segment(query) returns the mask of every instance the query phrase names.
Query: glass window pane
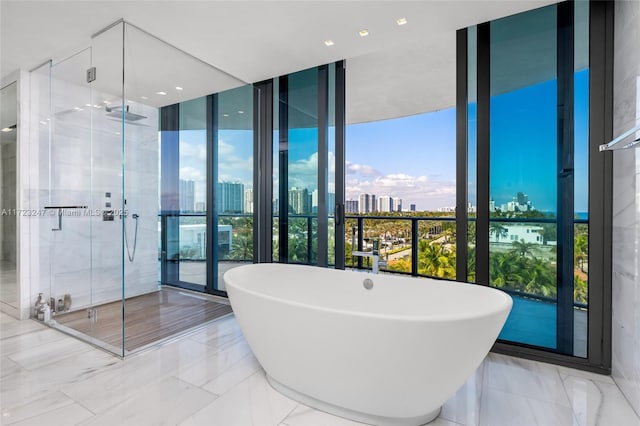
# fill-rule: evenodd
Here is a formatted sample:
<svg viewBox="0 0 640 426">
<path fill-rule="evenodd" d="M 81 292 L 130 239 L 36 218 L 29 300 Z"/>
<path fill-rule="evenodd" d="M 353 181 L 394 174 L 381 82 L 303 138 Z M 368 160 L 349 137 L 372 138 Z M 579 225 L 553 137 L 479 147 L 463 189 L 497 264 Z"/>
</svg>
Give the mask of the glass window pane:
<svg viewBox="0 0 640 426">
<path fill-rule="evenodd" d="M 557 188 L 556 160 L 557 156 L 557 52 L 556 7 L 551 6 L 491 22 L 490 71 L 491 104 L 490 110 L 490 285 L 508 290 L 515 300 L 512 312 L 500 336 L 501 339 L 550 348 L 556 348 L 557 296 L 557 229 L 555 224 Z M 537 221 L 551 218 L 549 222 Z"/>
<path fill-rule="evenodd" d="M 239 265 L 253 261 L 253 220 L 254 202 L 253 179 L 253 149 L 254 145 L 253 122 L 253 86 L 247 85 L 217 94 L 218 112 L 216 119 L 218 124 L 217 141 L 217 164 L 218 176 L 216 197 L 218 217 L 217 231 L 218 241 L 218 271 L 217 290 L 225 290 L 223 276 L 224 272 Z"/>
</svg>

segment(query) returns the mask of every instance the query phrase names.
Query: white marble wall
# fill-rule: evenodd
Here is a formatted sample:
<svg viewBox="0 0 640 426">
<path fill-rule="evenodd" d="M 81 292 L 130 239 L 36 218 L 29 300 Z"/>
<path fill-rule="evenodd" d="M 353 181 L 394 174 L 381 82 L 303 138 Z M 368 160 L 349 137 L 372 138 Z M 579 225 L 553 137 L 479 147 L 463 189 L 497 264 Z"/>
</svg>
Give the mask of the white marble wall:
<svg viewBox="0 0 640 426">
<path fill-rule="evenodd" d="M 613 236 L 612 319 L 612 376 L 637 413 L 640 413 L 640 150 L 636 148 L 614 152 Z M 640 123 L 640 1 L 616 1 L 615 8 L 614 85 L 614 136 L 618 135 Z"/>
<path fill-rule="evenodd" d="M 31 301 L 35 302 L 38 292 L 55 299 L 71 294 L 73 310 L 122 299 L 123 274 L 126 297 L 158 290 L 157 213 L 158 209 L 159 155 L 157 130 L 158 109 L 130 101 L 131 111 L 148 117 L 134 123 L 126 123 L 124 129 L 125 140 L 124 173 L 122 151 L 122 125 L 119 119 L 107 116 L 104 101 L 120 106 L 121 100 L 112 95 L 90 91 L 87 85 L 81 85 L 61 79 L 67 74 L 54 72 L 52 82 L 53 115 L 48 116 L 46 106 L 47 76 L 35 76 L 41 85 L 32 85 L 31 101 L 38 103 L 33 109 L 30 199 L 32 209 L 53 205 L 75 205 L 89 207 L 81 210 L 65 210 L 61 231 L 51 231 L 59 225 L 55 212 L 31 219 L 32 234 L 30 239 L 33 277 L 30 290 Z M 123 219 L 132 253 L 135 231 L 134 213 L 139 214 L 137 242 L 134 261 L 130 262 L 123 242 Z M 102 212 L 108 209 L 128 211 L 128 216 L 122 219 L 117 214 L 114 221 L 103 221 Z M 53 138 L 49 154 L 49 132 Z M 111 208 L 104 204 L 111 201 Z"/>
</svg>

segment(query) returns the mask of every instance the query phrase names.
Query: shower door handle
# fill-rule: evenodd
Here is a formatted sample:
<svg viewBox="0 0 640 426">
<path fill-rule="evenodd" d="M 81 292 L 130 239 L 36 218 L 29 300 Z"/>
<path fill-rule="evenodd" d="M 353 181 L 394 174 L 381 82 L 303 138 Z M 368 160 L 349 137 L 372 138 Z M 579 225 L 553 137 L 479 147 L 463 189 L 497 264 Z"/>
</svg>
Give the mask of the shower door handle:
<svg viewBox="0 0 640 426">
<path fill-rule="evenodd" d="M 62 229 L 62 210 L 60 209 L 58 209 L 58 226 L 57 228 L 53 228 L 50 230 L 55 231 L 61 231 Z"/>
</svg>

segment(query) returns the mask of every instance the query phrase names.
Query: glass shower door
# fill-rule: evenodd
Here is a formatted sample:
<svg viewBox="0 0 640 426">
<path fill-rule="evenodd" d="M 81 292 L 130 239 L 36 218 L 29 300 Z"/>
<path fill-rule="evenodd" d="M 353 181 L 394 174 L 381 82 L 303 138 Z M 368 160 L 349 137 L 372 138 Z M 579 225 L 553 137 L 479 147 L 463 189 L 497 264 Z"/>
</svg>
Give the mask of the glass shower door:
<svg viewBox="0 0 640 426">
<path fill-rule="evenodd" d="M 91 63 L 91 49 L 85 49 L 79 53 L 52 66 L 50 72 L 50 128 L 48 152 L 48 198 L 44 207 L 48 229 L 43 230 L 44 235 L 48 235 L 50 287 L 48 300 L 54 325 L 74 334 L 79 333 L 92 341 L 94 325 L 92 283 L 92 203 L 91 199 L 92 181 L 92 113 L 93 107 L 91 87 L 86 78 L 86 72 Z"/>
<path fill-rule="evenodd" d="M 45 208 L 49 230 L 50 305 L 52 312 L 53 325 L 118 355 L 124 356 L 123 317 L 123 221 L 126 217 L 122 186 L 123 175 L 122 166 L 122 35 L 115 28 L 110 36 L 105 34 L 90 47 L 71 57 L 52 66 L 50 74 L 50 134 L 48 150 L 48 198 Z"/>
</svg>

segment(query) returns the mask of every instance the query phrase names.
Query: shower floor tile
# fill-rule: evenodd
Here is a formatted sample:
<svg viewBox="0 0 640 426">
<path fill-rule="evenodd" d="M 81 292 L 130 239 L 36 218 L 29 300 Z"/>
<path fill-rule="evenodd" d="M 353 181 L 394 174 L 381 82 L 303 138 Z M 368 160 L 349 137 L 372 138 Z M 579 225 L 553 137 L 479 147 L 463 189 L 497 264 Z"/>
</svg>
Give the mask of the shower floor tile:
<svg viewBox="0 0 640 426">
<path fill-rule="evenodd" d="M 171 337 L 200 326 L 232 312 L 231 305 L 213 301 L 204 296 L 196 295 L 178 289 L 163 287 L 160 291 L 126 299 L 124 305 L 124 327 L 125 349 L 130 352 Z M 59 324 L 103 342 L 116 348 L 122 348 L 122 326 L 123 306 L 121 301 L 95 306 L 97 321 L 89 322 L 86 310 L 56 315 L 55 321 Z"/>
</svg>

